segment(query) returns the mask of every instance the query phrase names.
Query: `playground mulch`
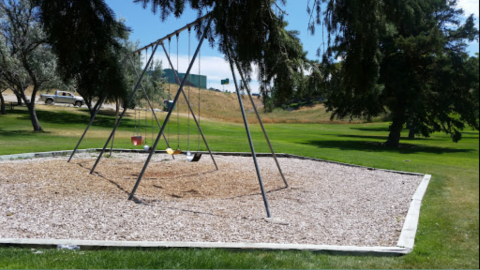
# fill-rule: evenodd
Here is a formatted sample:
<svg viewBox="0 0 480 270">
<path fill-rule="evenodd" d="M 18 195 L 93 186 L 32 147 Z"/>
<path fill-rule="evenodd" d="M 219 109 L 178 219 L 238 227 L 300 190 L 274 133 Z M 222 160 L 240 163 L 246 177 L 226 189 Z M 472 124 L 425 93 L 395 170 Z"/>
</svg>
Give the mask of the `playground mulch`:
<svg viewBox="0 0 480 270">
<path fill-rule="evenodd" d="M 217 172 L 209 156 L 204 156 L 199 163 L 188 163 L 183 155 L 174 160 L 168 155 L 155 155 L 132 201 L 127 199 L 148 156 L 139 154 L 114 154 L 114 158 L 103 158 L 94 175 L 88 174 L 95 160 L 92 154 L 81 154 L 69 164 L 64 157 L 0 162 L 0 238 L 31 238 L 100 240 L 269 243 L 335 245 L 354 246 L 396 246 L 413 195 L 423 177 L 357 168 L 323 162 L 294 159 L 280 159 L 280 163 L 291 188 L 286 188 L 272 158 L 260 158 L 259 161 L 273 219 L 268 221 L 252 157 L 215 156 L 221 170 Z"/>
</svg>

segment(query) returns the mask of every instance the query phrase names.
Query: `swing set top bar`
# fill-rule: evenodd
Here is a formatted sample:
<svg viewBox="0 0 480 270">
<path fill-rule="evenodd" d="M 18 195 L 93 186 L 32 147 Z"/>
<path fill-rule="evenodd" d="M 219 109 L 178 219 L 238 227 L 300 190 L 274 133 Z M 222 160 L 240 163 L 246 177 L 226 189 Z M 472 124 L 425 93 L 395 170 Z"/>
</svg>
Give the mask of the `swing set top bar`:
<svg viewBox="0 0 480 270">
<path fill-rule="evenodd" d="M 129 54 L 130 55 L 132 56 L 141 52 L 145 50 L 158 44 L 160 44 L 164 41 L 173 37 L 188 29 L 190 29 L 194 26 L 200 23 L 211 16 L 211 13 L 208 13 L 208 14 L 198 19 L 192 23 L 188 24 L 184 27 L 162 38 L 161 38 L 154 42 Z"/>
</svg>

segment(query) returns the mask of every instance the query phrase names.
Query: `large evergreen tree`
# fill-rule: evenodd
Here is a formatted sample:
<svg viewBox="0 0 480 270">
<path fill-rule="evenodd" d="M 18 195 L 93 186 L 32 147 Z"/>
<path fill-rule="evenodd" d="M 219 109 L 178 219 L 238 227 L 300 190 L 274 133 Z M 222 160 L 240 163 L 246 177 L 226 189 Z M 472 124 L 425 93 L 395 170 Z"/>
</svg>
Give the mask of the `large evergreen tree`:
<svg viewBox="0 0 480 270">
<path fill-rule="evenodd" d="M 427 137 L 434 132 L 443 131 L 451 135 L 455 142 L 461 140 L 461 131 L 468 125 L 478 129 L 478 118 L 474 112 L 479 110 L 472 89 L 478 86 L 478 72 L 470 68 L 472 59 L 467 55 L 465 41 L 479 39 L 472 15 L 462 24 L 463 11 L 456 8 L 457 0 L 409 0 L 405 1 L 387 0 L 319 0 L 314 3 L 319 16 L 324 15 L 324 21 L 329 33 L 329 48 L 324 59 L 328 59 L 330 65 L 335 64 L 332 59 L 343 58 L 341 69 L 333 73 L 336 87 L 330 90 L 326 105 L 333 113 L 333 118 L 360 117 L 371 118 L 385 112 L 390 112 L 393 119 L 387 146 L 398 146 L 404 125 L 408 124 L 417 133 Z M 327 8 L 322 15 L 321 2 L 327 2 Z"/>
<path fill-rule="evenodd" d="M 33 0 L 41 8 L 41 17 L 45 30 L 48 35 L 48 40 L 59 60 L 59 71 L 65 82 L 73 82 L 78 92 L 84 99 L 92 115 L 98 107 L 103 97 L 114 100 L 118 97 L 125 98 L 127 92 L 122 72 L 122 64 L 119 55 L 124 55 L 120 41 L 128 36 L 128 30 L 121 21 L 117 21 L 113 12 L 103 0 Z"/>
<path fill-rule="evenodd" d="M 298 31 L 287 31 L 285 28 L 289 25 L 281 19 L 277 25 L 276 31 L 272 31 L 265 51 L 264 57 L 253 61 L 258 67 L 258 76 L 261 83 L 261 91 L 265 99 L 271 98 L 273 103 L 278 106 L 293 98 L 301 99 L 307 96 L 306 89 L 304 72 L 311 67 L 311 63 L 307 58 L 300 40 Z M 277 54 L 271 52 L 281 52 Z"/>
</svg>

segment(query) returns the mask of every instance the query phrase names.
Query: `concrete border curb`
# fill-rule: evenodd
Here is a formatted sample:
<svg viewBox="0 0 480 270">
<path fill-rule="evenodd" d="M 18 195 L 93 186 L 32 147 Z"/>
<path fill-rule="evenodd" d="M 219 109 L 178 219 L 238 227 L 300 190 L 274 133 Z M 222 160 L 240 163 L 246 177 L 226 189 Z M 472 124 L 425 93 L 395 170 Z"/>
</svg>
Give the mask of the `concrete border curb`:
<svg viewBox="0 0 480 270">
<path fill-rule="evenodd" d="M 415 238 L 417 231 L 419 223 L 421 206 L 422 206 L 422 202 L 432 177 L 431 175 L 426 175 L 418 188 L 412 199 L 412 202 L 409 209 L 400 238 L 397 244 L 398 247 L 406 248 L 413 251 L 414 246 L 415 242 Z"/>
<path fill-rule="evenodd" d="M 188 248 L 211 249 L 226 249 L 249 250 L 278 250 L 305 251 L 320 252 L 342 254 L 396 256 L 406 255 L 410 252 L 409 249 L 394 247 L 365 247 L 343 246 L 315 245 L 279 244 L 255 243 L 231 243 L 209 242 L 169 242 L 125 241 L 101 241 L 79 240 L 35 239 L 0 239 L 0 245 L 44 246 L 71 245 L 79 246 L 85 249 L 96 248 L 100 247 L 105 248 Z"/>
<path fill-rule="evenodd" d="M 63 156 L 71 154 L 74 150 L 65 150 L 61 151 L 44 152 L 32 153 L 19 154 L 9 155 L 0 156 L 0 160 L 7 160 L 28 159 L 39 158 L 50 157 Z M 77 153 L 93 152 L 97 151 L 94 149 L 87 149 L 83 150 L 78 150 Z"/>
<path fill-rule="evenodd" d="M 367 169 L 401 174 L 405 175 L 424 176 L 424 178 L 414 194 L 399 240 L 396 247 L 365 247 L 343 246 L 317 245 L 279 244 L 257 243 L 223 243 L 217 242 L 213 243 L 207 242 L 163 242 L 107 241 L 74 240 L 58 239 L 20 239 L 8 238 L 0 239 L 0 246 L 18 245 L 23 246 L 43 246 L 74 245 L 86 248 L 179 248 L 211 248 L 230 249 L 253 250 L 290 250 L 340 254 L 388 256 L 400 256 L 408 254 L 412 252 L 414 247 L 416 234 L 418 227 L 422 202 L 432 177 L 431 175 L 425 174 L 385 170 L 343 163 L 286 154 L 277 154 L 278 157 L 283 158 L 302 159 Z M 72 150 L 48 152 L 19 154 L 15 155 L 0 156 L 0 160 L 32 159 L 36 158 L 62 156 L 72 154 Z M 252 153 L 242 153 L 214 152 L 213 155 L 251 157 Z M 144 150 L 114 149 L 113 152 L 130 153 L 140 153 L 147 154 Z M 103 149 L 86 149 L 77 151 L 78 153 L 95 152 L 101 151 Z M 270 157 L 272 154 L 262 154 L 257 154 L 258 157 Z M 156 153 L 166 154 L 166 151 L 156 151 Z"/>
</svg>

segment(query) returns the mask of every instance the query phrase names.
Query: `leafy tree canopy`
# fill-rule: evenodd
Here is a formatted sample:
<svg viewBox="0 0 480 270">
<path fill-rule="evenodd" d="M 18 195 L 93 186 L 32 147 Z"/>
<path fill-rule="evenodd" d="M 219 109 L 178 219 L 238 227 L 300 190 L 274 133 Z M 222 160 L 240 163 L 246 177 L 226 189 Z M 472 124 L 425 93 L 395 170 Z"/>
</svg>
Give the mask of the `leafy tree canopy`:
<svg viewBox="0 0 480 270">
<path fill-rule="evenodd" d="M 398 146 L 400 138 L 400 133 L 405 124 L 409 124 L 418 133 L 428 137 L 431 133 L 441 131 L 451 134 L 454 141 L 459 141 L 466 124 L 478 129 L 478 119 L 473 112 L 478 111 L 478 103 L 475 103 L 472 89 L 478 88 L 478 72 L 471 68 L 473 59 L 467 55 L 465 41 L 478 39 L 478 31 L 475 27 L 473 16 L 462 22 L 463 11 L 456 8 L 457 0 L 408 0 L 404 1 L 388 0 L 320 0 L 313 3 L 318 16 L 317 23 L 325 24 L 329 33 L 329 48 L 324 56 L 325 63 L 332 66 L 337 58 L 343 59 L 341 68 L 330 68 L 331 76 L 325 76 L 335 87 L 329 90 L 327 106 L 333 113 L 333 118 L 360 117 L 371 118 L 385 112 L 391 113 L 393 120 L 387 145 Z M 321 3 L 326 3 L 326 11 L 321 10 Z M 325 20 L 318 20 L 322 15 Z"/>
<path fill-rule="evenodd" d="M 35 102 L 38 91 L 46 88 L 59 87 L 61 84 L 56 73 L 57 64 L 57 60 L 50 47 L 46 43 L 46 36 L 40 24 L 39 13 L 38 8 L 29 0 L 0 0 L 0 81 L 14 92 L 27 105 L 34 131 L 43 131 L 36 114 L 35 107 Z M 27 98 L 26 89 L 30 86 L 34 87 L 31 96 Z"/>
<path fill-rule="evenodd" d="M 59 71 L 65 81 L 74 83 L 79 93 L 85 98 L 87 105 L 92 113 L 100 105 L 98 101 L 105 96 L 112 100 L 118 97 L 125 98 L 127 92 L 122 73 L 122 64 L 118 56 L 123 53 L 120 41 L 128 36 L 128 30 L 122 22 L 116 20 L 114 12 L 105 4 L 104 0 L 33 0 L 41 9 L 41 17 L 45 30 L 48 34 L 48 40 L 59 60 Z"/>
</svg>

